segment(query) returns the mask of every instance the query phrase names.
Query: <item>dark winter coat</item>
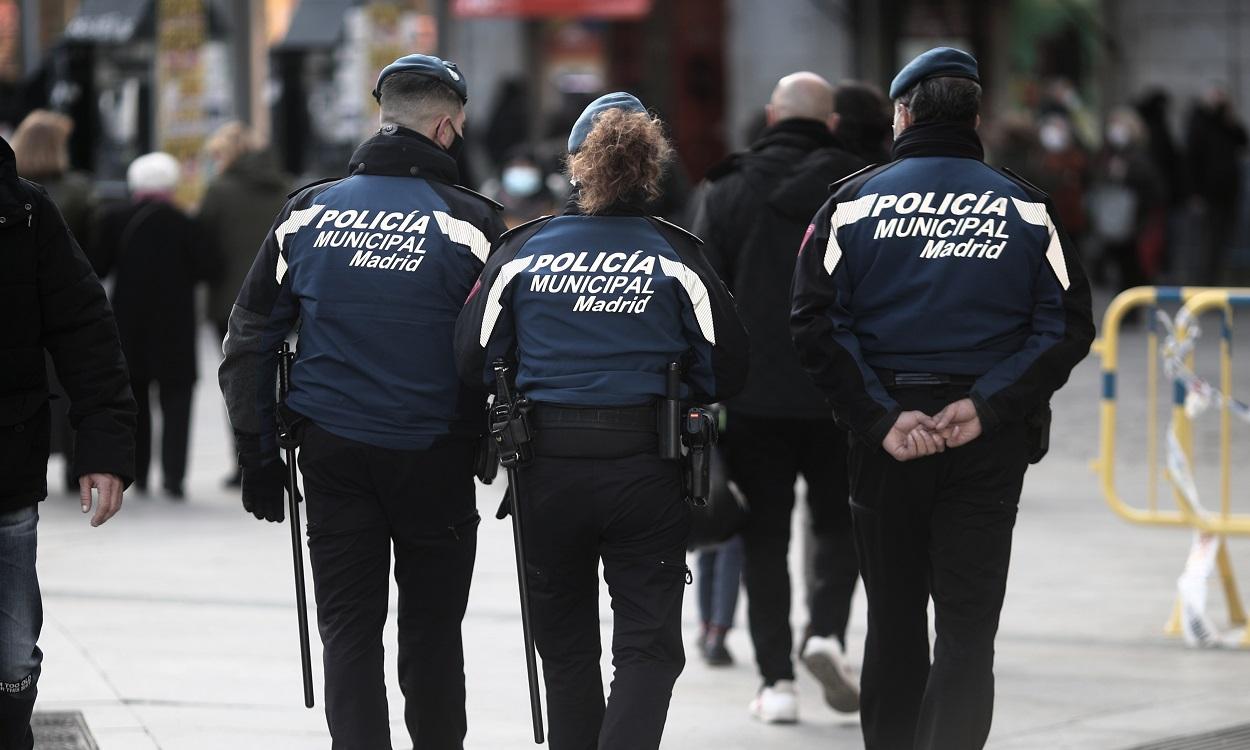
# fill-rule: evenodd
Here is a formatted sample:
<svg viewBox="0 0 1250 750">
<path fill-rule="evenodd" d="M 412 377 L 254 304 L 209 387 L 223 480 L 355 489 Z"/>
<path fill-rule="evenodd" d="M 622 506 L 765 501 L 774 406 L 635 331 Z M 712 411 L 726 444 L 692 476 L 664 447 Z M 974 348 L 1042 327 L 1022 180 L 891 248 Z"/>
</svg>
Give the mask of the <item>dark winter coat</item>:
<svg viewBox="0 0 1250 750">
<path fill-rule="evenodd" d="M 863 161 L 842 149 L 822 122 L 795 119 L 783 121 L 765 131 L 748 151 L 736 154 L 709 172 L 709 184 L 692 228 L 705 242 L 705 253 L 735 297 L 739 312 L 750 336 L 750 368 L 745 389 L 728 404 L 733 411 L 754 416 L 780 418 L 832 418 L 831 410 L 800 364 L 790 336 L 790 290 L 798 249 L 812 218 L 828 197 L 828 185 L 865 166 Z"/>
<path fill-rule="evenodd" d="M 215 264 L 197 223 L 175 207 L 160 200 L 144 200 L 106 213 L 101 220 L 93 261 L 100 277 L 114 276 L 113 303 L 125 354 L 133 380 L 188 384 L 196 379 L 196 345 L 195 284 L 208 276 Z"/>
<path fill-rule="evenodd" d="M 271 154 L 265 150 L 243 154 L 209 184 L 198 214 L 199 222 L 205 234 L 208 246 L 220 263 L 210 279 L 207 317 L 223 330 L 243 283 L 276 216 L 286 203 L 291 186 L 289 177 L 280 171 Z"/>
<path fill-rule="evenodd" d="M 46 477 L 49 448 L 49 393 L 44 351 L 49 351 L 72 403 L 69 416 L 77 432 L 74 474 L 113 473 L 129 484 L 134 474 L 135 403 L 130 390 L 116 326 L 105 292 L 46 192 L 33 183 L 17 178 L 14 155 L 7 143 L 0 139 L 0 320 L 0 426 L 0 474 L 6 478 L 0 493 L 0 513 L 41 501 L 47 494 Z"/>
</svg>

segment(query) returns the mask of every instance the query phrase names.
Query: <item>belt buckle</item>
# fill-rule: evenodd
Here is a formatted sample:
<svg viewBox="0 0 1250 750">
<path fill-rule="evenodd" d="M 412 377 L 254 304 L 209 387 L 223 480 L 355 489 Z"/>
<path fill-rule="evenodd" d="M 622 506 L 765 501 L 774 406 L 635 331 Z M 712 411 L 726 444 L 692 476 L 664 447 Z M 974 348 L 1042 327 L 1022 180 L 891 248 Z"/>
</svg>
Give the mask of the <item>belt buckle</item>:
<svg viewBox="0 0 1250 750">
<path fill-rule="evenodd" d="M 922 386 L 941 385 L 949 382 L 949 379 L 941 377 L 933 373 L 917 372 L 894 372 L 894 384 L 897 386 Z"/>
</svg>

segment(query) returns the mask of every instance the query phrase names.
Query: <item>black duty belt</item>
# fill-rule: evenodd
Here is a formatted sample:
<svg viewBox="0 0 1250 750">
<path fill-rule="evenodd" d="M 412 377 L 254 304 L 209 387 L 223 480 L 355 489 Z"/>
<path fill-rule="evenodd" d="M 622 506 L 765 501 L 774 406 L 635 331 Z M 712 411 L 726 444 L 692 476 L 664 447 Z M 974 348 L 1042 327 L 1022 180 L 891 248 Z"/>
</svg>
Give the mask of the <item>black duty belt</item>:
<svg viewBox="0 0 1250 750">
<path fill-rule="evenodd" d="M 975 376 L 955 374 L 905 371 L 899 371 L 882 368 L 873 368 L 883 386 L 888 387 L 935 386 L 949 385 L 970 386 L 978 380 Z"/>
<path fill-rule="evenodd" d="M 657 433 L 657 411 L 654 405 L 630 407 L 575 407 L 536 403 L 532 408 L 531 413 L 535 428 L 539 430 L 573 429 L 580 430 L 598 430 Z"/>
</svg>

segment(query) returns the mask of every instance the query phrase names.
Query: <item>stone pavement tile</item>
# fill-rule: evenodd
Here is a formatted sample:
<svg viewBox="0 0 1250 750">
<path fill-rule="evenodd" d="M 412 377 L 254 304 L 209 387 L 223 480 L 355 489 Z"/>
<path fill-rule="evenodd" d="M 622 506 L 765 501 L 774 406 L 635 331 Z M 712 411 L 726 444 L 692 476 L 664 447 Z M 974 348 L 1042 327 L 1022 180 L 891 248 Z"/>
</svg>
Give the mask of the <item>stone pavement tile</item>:
<svg viewBox="0 0 1250 750">
<path fill-rule="evenodd" d="M 149 734 L 144 729 L 126 729 L 104 728 L 97 731 L 95 727 L 90 728 L 100 750 L 163 750 Z"/>
<path fill-rule="evenodd" d="M 1158 738 L 1148 733 L 1120 730 L 1094 729 L 1082 726 L 1061 725 L 1033 733 L 1024 733 L 1002 737 L 993 737 L 987 747 L 991 750 L 1119 750 L 1147 742 Z"/>
</svg>

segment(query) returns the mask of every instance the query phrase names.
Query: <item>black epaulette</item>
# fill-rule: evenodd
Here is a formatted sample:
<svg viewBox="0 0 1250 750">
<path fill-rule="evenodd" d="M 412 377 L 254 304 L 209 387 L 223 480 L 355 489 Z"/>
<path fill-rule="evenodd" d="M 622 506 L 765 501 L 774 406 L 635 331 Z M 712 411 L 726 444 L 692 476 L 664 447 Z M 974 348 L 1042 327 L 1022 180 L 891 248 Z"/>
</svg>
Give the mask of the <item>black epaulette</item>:
<svg viewBox="0 0 1250 750">
<path fill-rule="evenodd" d="M 695 242 L 698 245 L 703 245 L 704 241 L 696 235 L 682 227 L 681 227 L 658 216 L 652 216 L 651 218 L 685 235 Z"/>
<path fill-rule="evenodd" d="M 1047 192 L 1038 187 L 1008 167 L 1000 167 L 999 171 L 1013 181 L 1036 193 L 1044 199 L 1049 197 Z"/>
<path fill-rule="evenodd" d="M 552 215 L 544 215 L 518 225 L 507 230 L 499 236 L 496 244 L 503 241 L 504 239 L 517 232 L 538 222 L 545 221 L 555 217 Z"/>
<path fill-rule="evenodd" d="M 832 193 L 845 183 L 854 178 L 864 173 L 882 166 L 879 164 L 870 164 L 841 178 L 832 183 L 828 186 L 828 192 Z"/>
<path fill-rule="evenodd" d="M 453 187 L 461 191 L 469 194 L 492 205 L 495 209 L 501 211 L 505 208 L 504 205 L 476 191 L 458 184 L 453 184 Z"/>
<path fill-rule="evenodd" d="M 338 177 L 326 177 L 304 185 L 294 190 L 287 195 L 288 200 L 303 192 L 308 189 L 325 183 L 337 181 L 344 178 Z"/>
<path fill-rule="evenodd" d="M 735 152 L 711 167 L 706 174 L 706 178 L 709 182 L 714 181 L 722 177 L 731 173 L 737 169 L 740 163 L 742 154 L 738 152 Z"/>
</svg>

